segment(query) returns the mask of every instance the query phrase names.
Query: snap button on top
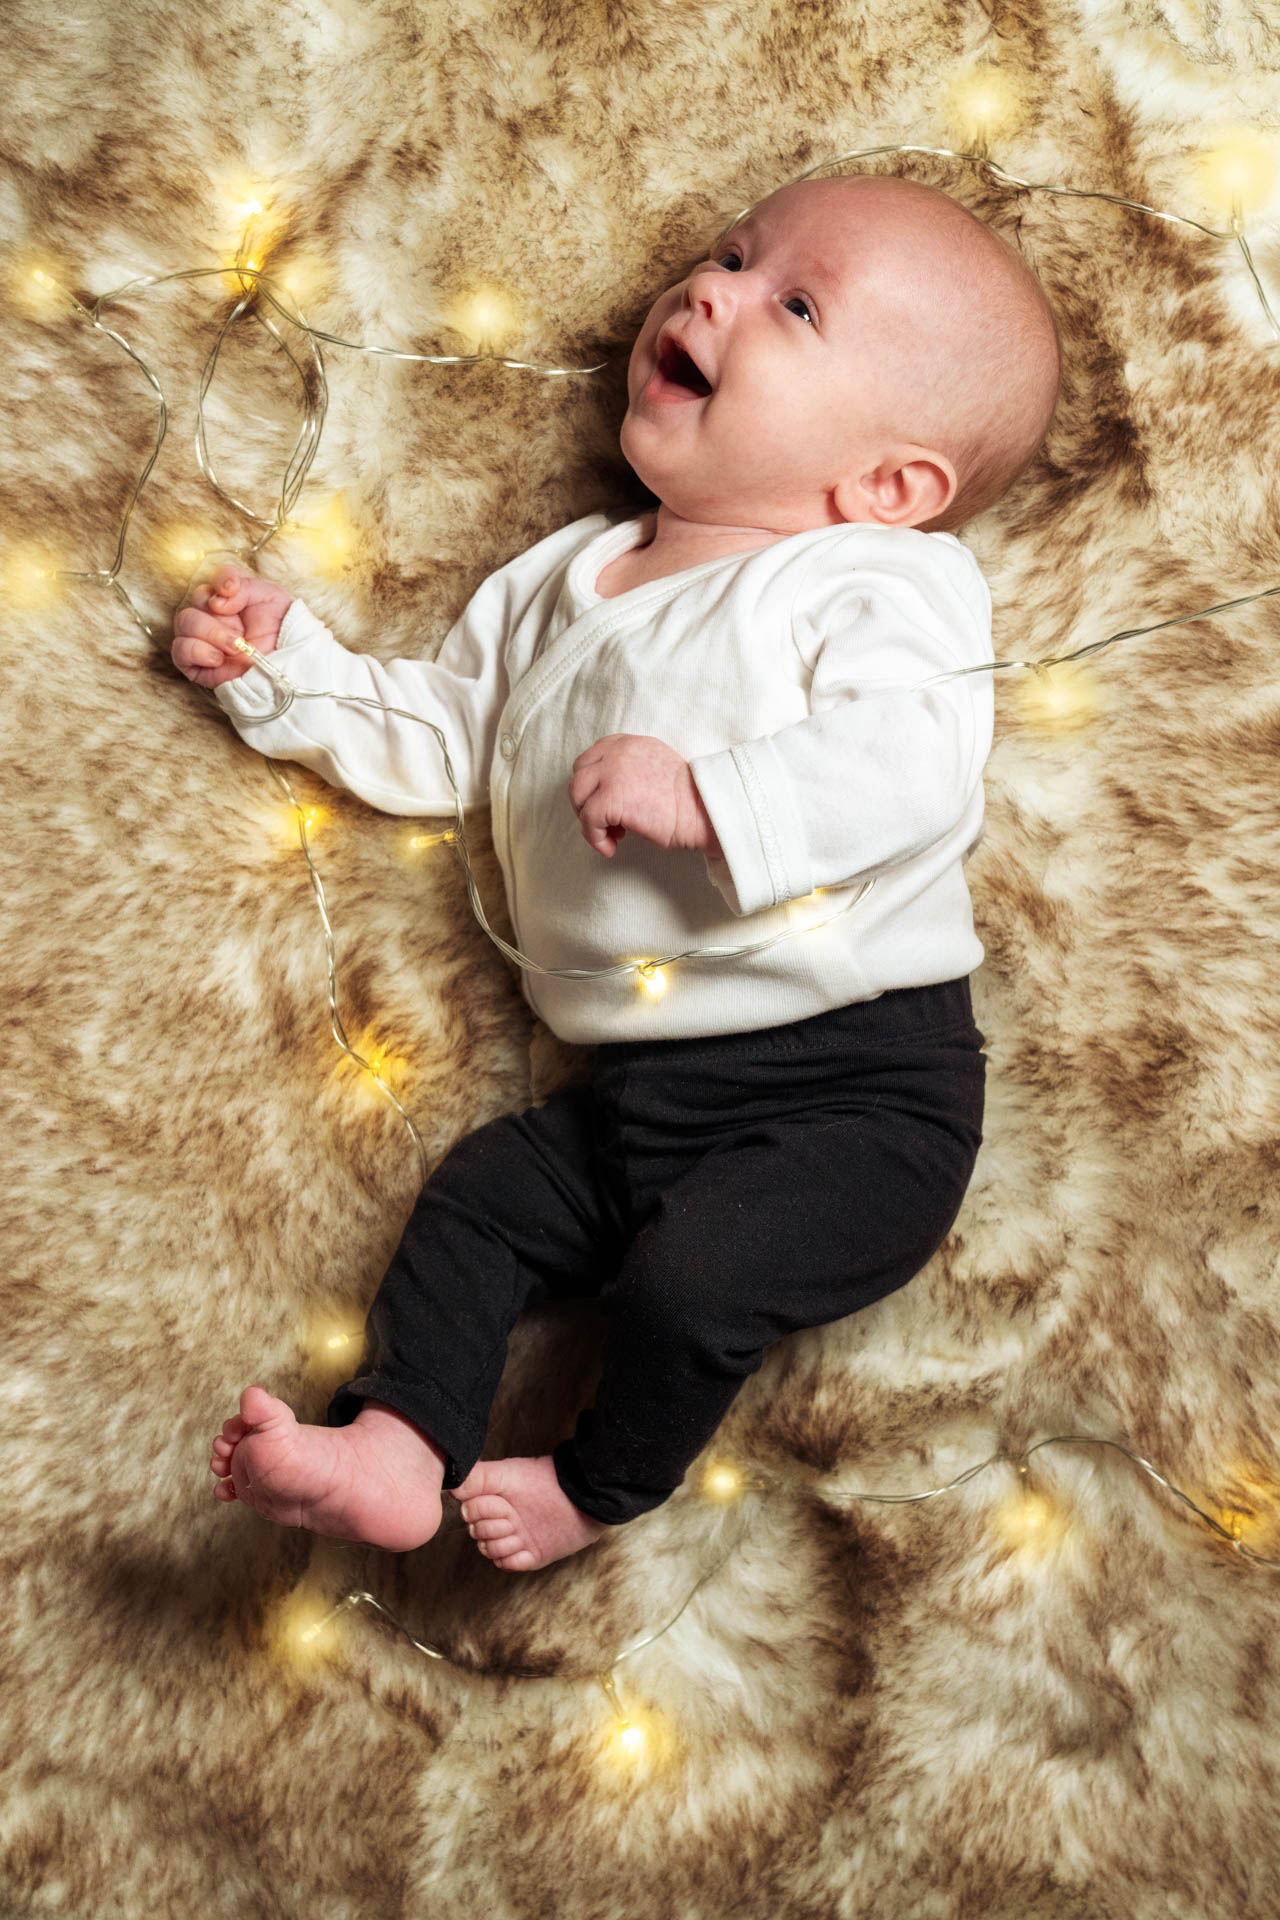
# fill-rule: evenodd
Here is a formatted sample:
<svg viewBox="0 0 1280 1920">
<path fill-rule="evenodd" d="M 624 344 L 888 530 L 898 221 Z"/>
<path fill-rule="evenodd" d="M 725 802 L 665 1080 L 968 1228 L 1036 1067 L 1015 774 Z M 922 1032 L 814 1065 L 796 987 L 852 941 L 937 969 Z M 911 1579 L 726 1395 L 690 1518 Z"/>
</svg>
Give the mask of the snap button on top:
<svg viewBox="0 0 1280 1920">
<path fill-rule="evenodd" d="M 499 749 L 503 758 L 508 761 L 514 758 L 517 744 L 515 736 L 509 732 L 504 732 L 499 741 Z"/>
</svg>

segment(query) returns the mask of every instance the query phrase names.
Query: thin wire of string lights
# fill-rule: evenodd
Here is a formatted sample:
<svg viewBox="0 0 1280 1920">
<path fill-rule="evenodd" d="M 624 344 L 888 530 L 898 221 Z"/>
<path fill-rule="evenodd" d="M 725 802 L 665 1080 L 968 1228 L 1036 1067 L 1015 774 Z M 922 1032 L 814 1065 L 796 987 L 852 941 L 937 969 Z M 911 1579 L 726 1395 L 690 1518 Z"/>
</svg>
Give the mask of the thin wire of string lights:
<svg viewBox="0 0 1280 1920">
<path fill-rule="evenodd" d="M 196 408 L 196 456 L 202 472 L 215 493 L 260 530 L 242 558 L 252 560 L 285 528 L 317 453 L 328 402 L 328 388 L 319 343 L 435 365 L 462 366 L 486 361 L 545 377 L 585 376 L 601 371 L 610 361 L 575 367 L 526 362 L 489 352 L 455 355 L 428 354 L 354 341 L 309 325 L 296 301 L 285 307 L 278 295 L 286 290 L 249 253 L 250 220 L 233 267 L 242 293 L 223 321 L 202 372 Z M 266 330 L 297 372 L 302 396 L 302 423 L 280 485 L 278 510 L 268 518 L 233 496 L 219 481 L 208 451 L 203 408 L 228 331 L 247 314 Z M 120 579 L 131 515 L 159 454 L 167 426 L 166 398 L 154 373 L 120 332 L 102 323 L 103 309 L 144 288 L 229 273 L 217 266 L 135 278 L 87 305 L 41 269 L 33 276 L 87 322 L 113 339 L 140 369 L 157 396 L 160 418 L 154 447 L 126 503 L 112 567 L 82 570 L 35 568 L 40 577 L 110 586 L 151 642 L 168 646 L 139 613 Z M 1254 1551 L 1241 1536 L 1253 1515 L 1217 1520 L 1145 1459 L 1113 1439 L 1077 1434 L 1040 1439 L 1020 1454 L 996 1453 L 942 1485 L 909 1495 L 869 1491 L 823 1495 L 834 1503 L 860 1501 L 904 1504 L 925 1501 L 952 1491 L 998 1461 L 1014 1464 L 1021 1483 L 1023 1520 L 1033 1534 L 1044 1521 L 1042 1498 L 1027 1492 L 1028 1459 L 1038 1448 L 1057 1444 L 1114 1448 L 1182 1502 L 1242 1557 L 1269 1570 L 1280 1570 L 1280 1562 Z M 1117 194 L 1019 178 L 996 164 L 984 150 L 966 152 L 912 143 L 875 146 L 842 154 L 793 177 L 797 182 L 833 168 L 890 154 L 930 154 L 984 168 L 994 180 L 1022 190 L 1101 200 L 1192 228 L 1212 239 L 1233 242 L 1243 258 L 1267 321 L 1279 341 L 1280 329 L 1248 247 L 1237 205 L 1225 231 Z M 423 720 L 437 738 L 455 797 L 454 827 L 427 840 L 451 844 L 463 865 L 471 908 L 487 936 L 518 966 L 583 979 L 697 959 L 724 961 L 772 944 L 773 939 L 730 949 L 707 949 L 593 970 L 544 968 L 496 935 L 489 926 L 474 878 L 464 831 L 464 817 L 442 732 Z M 902 693 L 974 672 L 1024 672 L 1040 676 L 1132 639 L 1247 605 L 1280 593 L 1279 585 L 1111 634 L 1050 658 L 1001 660 L 912 683 L 894 683 L 867 689 L 870 695 Z M 351 1046 L 338 1013 L 335 948 L 322 885 L 306 836 L 310 810 L 302 806 L 285 776 L 267 763 L 295 811 L 327 944 L 330 1025 L 338 1045 L 369 1072 L 406 1121 L 425 1175 L 426 1153 L 413 1121 L 375 1068 Z M 283 696 L 277 714 L 298 698 L 336 697 L 376 708 L 384 703 L 344 694 L 293 688 L 280 667 L 256 654 L 253 665 L 273 679 Z M 703 1480 L 706 1491 L 720 1475 L 718 1498 L 734 1498 L 750 1488 L 769 1491 L 779 1483 L 745 1475 L 737 1467 L 718 1467 Z M 664 1627 L 620 1653 L 608 1672 L 596 1676 L 621 1717 L 614 1676 L 616 1663 L 671 1629 L 692 1598 L 723 1562 L 717 1562 Z M 308 355 L 304 362 L 285 338 L 264 304 L 298 330 Z M 370 1593 L 351 1592 L 325 1618 L 364 1601 L 388 1613 Z M 415 1639 L 414 1645 L 435 1659 L 449 1657 Z M 839 911 L 847 912 L 863 898 L 872 881 Z M 806 926 L 787 929 L 778 939 L 811 929 Z M 636 1728 L 622 1715 L 619 1727 L 634 1734 Z M 727 224 L 742 219 L 758 199 Z"/>
<path fill-rule="evenodd" d="M 824 1506 L 840 1508 L 861 1504 L 916 1505 L 955 1491 L 992 1467 L 1011 1466 L 1016 1474 L 1013 1489 L 1000 1504 L 995 1521 L 1007 1548 L 1031 1570 L 1038 1564 L 1052 1564 L 1066 1537 L 1070 1520 L 1065 1502 L 1031 1486 L 1029 1458 L 1046 1447 L 1103 1447 L 1129 1460 L 1194 1514 L 1200 1522 L 1242 1558 L 1265 1571 L 1280 1572 L 1280 1561 L 1255 1550 L 1243 1537 L 1244 1530 L 1257 1522 L 1257 1513 L 1228 1509 L 1224 1520 L 1207 1511 L 1142 1456 L 1116 1440 L 1083 1434 L 1062 1434 L 1043 1437 L 1020 1451 L 998 1450 L 942 1484 L 912 1493 L 844 1489 L 820 1485 L 813 1490 Z M 737 1552 L 736 1540 L 697 1578 L 674 1613 L 660 1627 L 629 1642 L 612 1657 L 608 1667 L 554 1675 L 564 1683 L 592 1679 L 599 1684 L 614 1713 L 617 1758 L 632 1759 L 662 1738 L 654 1717 L 629 1713 L 620 1696 L 618 1669 L 627 1659 L 670 1633 L 695 1599 Z M 362 1604 L 374 1609 L 422 1655 L 468 1673 L 478 1671 L 434 1644 L 420 1640 L 372 1592 L 351 1588 L 315 1619 L 300 1620 L 295 1630 L 298 1646 L 311 1648 L 341 1615 Z M 792 1492 L 778 1476 L 747 1472 L 730 1461 L 711 1461 L 697 1488 L 707 1503 L 728 1506 L 753 1491 L 769 1495 Z M 538 1670 L 506 1665 L 478 1670 L 491 1678 L 545 1680 L 548 1676 Z"/>
</svg>

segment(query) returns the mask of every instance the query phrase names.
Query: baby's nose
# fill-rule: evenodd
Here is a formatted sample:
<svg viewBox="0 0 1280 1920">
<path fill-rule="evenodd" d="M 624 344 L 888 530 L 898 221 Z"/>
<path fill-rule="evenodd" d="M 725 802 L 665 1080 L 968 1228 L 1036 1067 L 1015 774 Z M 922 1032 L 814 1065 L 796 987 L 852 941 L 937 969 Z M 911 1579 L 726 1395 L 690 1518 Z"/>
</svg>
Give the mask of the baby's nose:
<svg viewBox="0 0 1280 1920">
<path fill-rule="evenodd" d="M 711 266 L 695 269 L 686 283 L 685 294 L 686 304 L 695 311 L 702 310 L 711 318 L 722 316 L 729 311 L 736 297 L 736 290 L 728 284 L 738 276 Z"/>
</svg>

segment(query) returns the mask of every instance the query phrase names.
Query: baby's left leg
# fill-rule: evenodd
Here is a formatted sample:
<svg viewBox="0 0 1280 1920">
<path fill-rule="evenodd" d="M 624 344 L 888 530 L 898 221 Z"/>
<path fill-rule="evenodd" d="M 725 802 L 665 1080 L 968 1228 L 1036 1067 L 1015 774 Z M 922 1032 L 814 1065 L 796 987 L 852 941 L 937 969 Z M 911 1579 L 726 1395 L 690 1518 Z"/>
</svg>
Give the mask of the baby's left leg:
<svg viewBox="0 0 1280 1920">
<path fill-rule="evenodd" d="M 873 1114 L 821 1115 L 755 1126 L 729 1149 L 710 1154 L 663 1192 L 617 1274 L 599 1295 L 611 1329 L 595 1406 L 580 1415 L 575 1435 L 551 1455 L 560 1486 L 577 1509 L 618 1525 L 666 1501 L 716 1431 L 747 1377 L 759 1368 L 766 1348 L 791 1332 L 841 1319 L 909 1282 L 940 1246 L 958 1213 L 973 1170 L 979 1138 L 976 1125 L 944 1126 L 913 1112 L 882 1107 Z M 981 1114 L 980 1056 L 972 1057 L 975 1112 Z"/>
<path fill-rule="evenodd" d="M 552 1455 L 520 1456 L 478 1462 L 456 1492 L 464 1520 L 481 1553 L 505 1571 L 534 1571 L 591 1545 L 608 1530 L 607 1525 L 577 1508 L 559 1485 Z"/>
</svg>

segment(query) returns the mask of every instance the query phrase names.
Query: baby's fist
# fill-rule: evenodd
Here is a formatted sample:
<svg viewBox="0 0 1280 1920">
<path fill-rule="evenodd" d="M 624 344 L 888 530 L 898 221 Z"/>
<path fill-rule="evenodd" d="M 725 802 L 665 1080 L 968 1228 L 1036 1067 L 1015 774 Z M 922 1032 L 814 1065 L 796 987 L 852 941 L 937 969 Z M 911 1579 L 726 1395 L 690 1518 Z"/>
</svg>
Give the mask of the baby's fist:
<svg viewBox="0 0 1280 1920">
<path fill-rule="evenodd" d="M 272 581 L 257 577 L 227 562 L 215 568 L 211 582 L 198 585 L 176 617 L 172 657 L 176 666 L 196 684 L 213 688 L 244 673 L 252 662 L 234 645 L 237 639 L 246 640 L 258 653 L 270 653 L 276 645 L 282 620 L 294 596 Z"/>
<path fill-rule="evenodd" d="M 593 848 L 610 858 L 628 829 L 664 848 L 701 850 L 713 857 L 722 857 L 721 847 L 687 761 L 673 748 L 653 736 L 618 734 L 602 737 L 575 760 L 568 793 L 584 837 Z"/>
</svg>

